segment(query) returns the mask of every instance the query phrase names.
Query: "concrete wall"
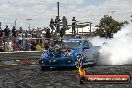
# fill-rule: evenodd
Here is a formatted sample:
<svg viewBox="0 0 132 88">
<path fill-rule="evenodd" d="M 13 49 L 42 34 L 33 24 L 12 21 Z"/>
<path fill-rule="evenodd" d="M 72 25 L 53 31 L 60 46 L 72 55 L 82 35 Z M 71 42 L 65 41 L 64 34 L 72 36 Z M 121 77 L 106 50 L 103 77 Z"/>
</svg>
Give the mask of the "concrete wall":
<svg viewBox="0 0 132 88">
<path fill-rule="evenodd" d="M 40 57 L 42 53 L 43 52 L 31 51 L 19 51 L 17 52 L 0 52 L 0 61 L 7 60 L 16 60 L 20 59 L 18 60 L 23 59 L 38 59 L 36 60 L 40 59 Z"/>
</svg>

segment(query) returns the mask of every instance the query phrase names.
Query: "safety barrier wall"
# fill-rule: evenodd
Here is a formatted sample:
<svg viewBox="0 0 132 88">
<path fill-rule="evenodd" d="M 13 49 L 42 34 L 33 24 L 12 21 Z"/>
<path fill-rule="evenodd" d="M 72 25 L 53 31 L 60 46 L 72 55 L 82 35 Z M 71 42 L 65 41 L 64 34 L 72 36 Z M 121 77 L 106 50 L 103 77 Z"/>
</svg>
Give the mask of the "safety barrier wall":
<svg viewBox="0 0 132 88">
<path fill-rule="evenodd" d="M 41 58 L 40 57 L 42 53 L 43 52 L 37 51 L 17 51 L 15 52 L 0 52 L 0 61 L 4 61 L 15 60 L 28 59 L 33 59 L 37 60 Z"/>
</svg>

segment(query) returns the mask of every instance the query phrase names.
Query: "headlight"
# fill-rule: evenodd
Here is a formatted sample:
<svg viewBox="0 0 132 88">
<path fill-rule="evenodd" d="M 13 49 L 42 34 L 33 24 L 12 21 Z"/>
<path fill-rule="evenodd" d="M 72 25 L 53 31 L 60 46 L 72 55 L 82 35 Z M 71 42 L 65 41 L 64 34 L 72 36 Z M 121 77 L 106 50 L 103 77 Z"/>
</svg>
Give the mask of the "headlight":
<svg viewBox="0 0 132 88">
<path fill-rule="evenodd" d="M 67 56 L 67 52 L 63 52 L 65 53 L 62 55 Z"/>
<path fill-rule="evenodd" d="M 63 50 L 63 55 L 66 56 L 73 56 L 73 52 L 71 50 L 65 49 L 67 50 Z"/>
<path fill-rule="evenodd" d="M 63 55 L 66 56 L 72 56 L 72 53 L 70 52 L 64 52 Z"/>
<path fill-rule="evenodd" d="M 73 54 L 74 53 L 70 52 L 69 51 L 68 56 L 73 56 Z"/>
</svg>

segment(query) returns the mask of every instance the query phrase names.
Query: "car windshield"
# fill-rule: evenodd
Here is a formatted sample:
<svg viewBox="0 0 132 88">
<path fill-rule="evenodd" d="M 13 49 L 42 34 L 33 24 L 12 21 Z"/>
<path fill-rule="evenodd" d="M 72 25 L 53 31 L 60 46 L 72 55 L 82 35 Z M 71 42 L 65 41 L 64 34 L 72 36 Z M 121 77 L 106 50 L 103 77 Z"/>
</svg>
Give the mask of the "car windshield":
<svg viewBox="0 0 132 88">
<path fill-rule="evenodd" d="M 82 41 L 76 40 L 65 40 L 64 43 L 66 46 L 67 47 L 71 49 L 76 49 L 80 47 L 80 42 Z"/>
</svg>

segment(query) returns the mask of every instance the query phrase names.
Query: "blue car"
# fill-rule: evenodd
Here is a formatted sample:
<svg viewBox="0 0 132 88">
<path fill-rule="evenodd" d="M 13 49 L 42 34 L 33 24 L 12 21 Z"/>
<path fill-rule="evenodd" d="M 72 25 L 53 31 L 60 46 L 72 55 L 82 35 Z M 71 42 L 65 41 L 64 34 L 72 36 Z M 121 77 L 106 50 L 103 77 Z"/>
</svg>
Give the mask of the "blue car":
<svg viewBox="0 0 132 88">
<path fill-rule="evenodd" d="M 52 45 L 47 51 L 43 52 L 39 61 L 39 63 L 42 69 L 53 68 L 70 67 L 74 67 L 78 68 L 81 64 L 83 66 L 91 64 L 92 65 L 96 64 L 98 62 L 96 61 L 92 59 L 93 60 L 88 60 L 85 54 L 84 54 L 86 50 L 89 50 L 92 46 L 92 44 L 90 43 L 91 42 L 85 39 L 70 39 L 68 40 L 62 40 L 62 42 L 58 44 Z"/>
</svg>

